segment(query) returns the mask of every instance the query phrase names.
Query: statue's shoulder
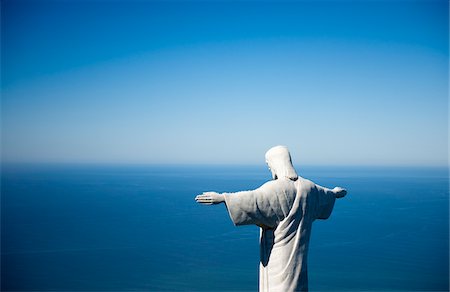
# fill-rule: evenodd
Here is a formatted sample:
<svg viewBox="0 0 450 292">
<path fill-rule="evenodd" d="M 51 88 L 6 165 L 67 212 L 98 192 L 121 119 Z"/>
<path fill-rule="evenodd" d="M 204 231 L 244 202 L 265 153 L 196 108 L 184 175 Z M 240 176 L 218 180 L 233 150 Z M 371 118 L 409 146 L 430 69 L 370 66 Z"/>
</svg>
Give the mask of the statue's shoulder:
<svg viewBox="0 0 450 292">
<path fill-rule="evenodd" d="M 295 182 L 289 179 L 285 178 L 278 178 L 280 179 L 271 180 L 265 183 L 261 186 L 261 188 L 266 189 L 285 189 L 291 187 L 293 187 L 293 185 Z"/>
<path fill-rule="evenodd" d="M 261 187 L 266 188 L 270 188 L 275 187 L 283 183 L 282 180 L 278 179 L 276 179 L 268 181 L 261 186 Z"/>
<path fill-rule="evenodd" d="M 300 177 L 299 176 L 296 182 L 297 188 L 299 190 L 303 190 L 308 191 L 314 188 L 315 188 L 315 183 L 307 179 Z"/>
</svg>

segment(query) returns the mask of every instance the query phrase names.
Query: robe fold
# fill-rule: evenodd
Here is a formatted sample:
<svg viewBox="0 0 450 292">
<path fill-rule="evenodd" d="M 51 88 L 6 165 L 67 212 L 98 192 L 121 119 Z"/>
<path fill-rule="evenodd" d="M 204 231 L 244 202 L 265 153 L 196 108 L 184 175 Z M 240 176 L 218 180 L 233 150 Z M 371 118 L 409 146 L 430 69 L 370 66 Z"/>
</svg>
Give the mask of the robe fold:
<svg viewBox="0 0 450 292">
<path fill-rule="evenodd" d="M 261 227 L 260 240 L 260 264 L 259 291 L 307 291 L 308 287 L 307 276 L 307 255 L 312 223 L 316 219 L 327 219 L 331 214 L 335 201 L 335 196 L 333 192 L 310 181 L 299 177 L 296 181 L 286 178 L 281 178 L 267 182 L 256 190 L 231 193 L 224 193 L 226 205 L 231 219 L 235 225 L 256 225 Z"/>
</svg>

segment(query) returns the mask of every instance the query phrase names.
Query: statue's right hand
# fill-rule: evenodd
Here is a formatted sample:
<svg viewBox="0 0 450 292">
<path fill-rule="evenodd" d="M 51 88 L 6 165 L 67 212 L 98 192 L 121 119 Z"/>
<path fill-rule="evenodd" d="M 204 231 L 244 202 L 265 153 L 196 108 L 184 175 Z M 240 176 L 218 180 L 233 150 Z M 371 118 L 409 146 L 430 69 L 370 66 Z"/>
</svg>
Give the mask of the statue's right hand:
<svg viewBox="0 0 450 292">
<path fill-rule="evenodd" d="M 204 193 L 195 197 L 196 202 L 202 204 L 207 205 L 218 204 L 224 202 L 225 199 L 223 194 L 221 194 L 214 192 L 206 192 Z"/>
</svg>

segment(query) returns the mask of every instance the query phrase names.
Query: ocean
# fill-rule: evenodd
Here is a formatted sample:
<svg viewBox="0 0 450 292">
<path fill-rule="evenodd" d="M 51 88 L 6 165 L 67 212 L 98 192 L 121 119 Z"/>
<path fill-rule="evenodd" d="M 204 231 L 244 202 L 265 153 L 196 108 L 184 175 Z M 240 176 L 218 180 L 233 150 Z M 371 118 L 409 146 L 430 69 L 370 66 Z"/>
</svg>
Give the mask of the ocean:
<svg viewBox="0 0 450 292">
<path fill-rule="evenodd" d="M 257 291 L 259 258 L 259 229 L 255 226 L 234 227 L 224 205 L 204 206 L 196 204 L 194 197 L 204 191 L 230 192 L 257 188 L 271 178 L 266 166 L 175 166 L 115 165 L 3 165 L 1 179 L 1 291 L 13 290 L 68 291 L 173 291 L 178 290 L 201 291 Z M 322 167 L 296 167 L 300 175 L 326 187 L 342 186 L 348 189 L 348 196 L 337 201 L 330 219 L 314 221 L 308 259 L 309 287 L 311 291 L 350 291 L 373 290 L 382 291 L 449 290 L 449 181 L 447 168 L 369 167 Z"/>
</svg>

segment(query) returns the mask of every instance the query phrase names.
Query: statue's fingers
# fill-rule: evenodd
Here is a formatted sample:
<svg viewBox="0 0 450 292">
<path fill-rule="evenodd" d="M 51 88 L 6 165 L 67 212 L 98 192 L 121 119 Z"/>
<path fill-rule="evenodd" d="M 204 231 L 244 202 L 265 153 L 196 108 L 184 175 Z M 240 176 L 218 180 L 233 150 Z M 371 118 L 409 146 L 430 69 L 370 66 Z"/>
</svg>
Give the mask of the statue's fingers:
<svg viewBox="0 0 450 292">
<path fill-rule="evenodd" d="M 346 196 L 347 192 L 345 189 L 340 190 L 338 193 L 337 191 L 336 198 L 344 198 L 342 197 Z"/>
<path fill-rule="evenodd" d="M 196 198 L 197 202 L 201 203 L 205 203 L 212 202 L 212 198 L 210 197 L 201 197 L 197 199 Z"/>
<path fill-rule="evenodd" d="M 210 201 L 204 200 L 201 200 L 197 201 L 197 202 L 203 205 L 212 205 L 212 202 Z"/>
</svg>

